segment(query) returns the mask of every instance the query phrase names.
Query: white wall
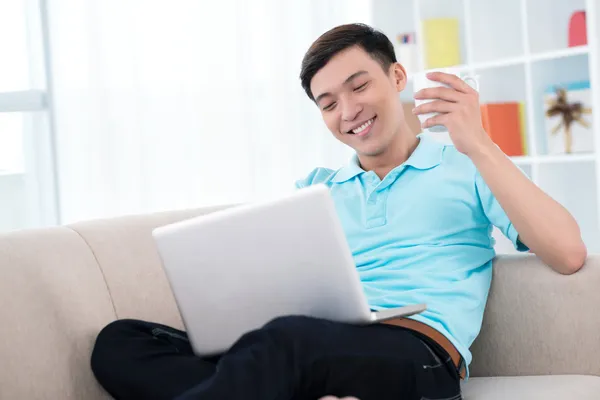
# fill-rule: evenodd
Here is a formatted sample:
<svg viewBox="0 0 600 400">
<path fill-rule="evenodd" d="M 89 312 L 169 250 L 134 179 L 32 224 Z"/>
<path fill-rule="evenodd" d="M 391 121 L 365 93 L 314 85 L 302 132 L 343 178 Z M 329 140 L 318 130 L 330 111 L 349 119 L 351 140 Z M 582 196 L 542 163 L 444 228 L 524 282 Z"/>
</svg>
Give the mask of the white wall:
<svg viewBox="0 0 600 400">
<path fill-rule="evenodd" d="M 28 224 L 27 215 L 26 188 L 24 175 L 10 175 L 0 176 L 0 232 L 4 232 L 10 230 L 25 228 Z"/>
</svg>

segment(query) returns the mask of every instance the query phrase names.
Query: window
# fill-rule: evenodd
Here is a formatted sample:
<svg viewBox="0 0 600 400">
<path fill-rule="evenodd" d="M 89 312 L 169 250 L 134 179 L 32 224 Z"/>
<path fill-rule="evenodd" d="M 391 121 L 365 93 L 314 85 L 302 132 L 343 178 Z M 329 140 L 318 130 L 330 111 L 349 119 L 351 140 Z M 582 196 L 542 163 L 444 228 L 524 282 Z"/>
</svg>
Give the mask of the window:
<svg viewBox="0 0 600 400">
<path fill-rule="evenodd" d="M 24 139 L 23 130 L 24 130 L 23 117 L 22 113 L 0 113 L 0 172 L 11 173 L 22 172 L 24 169 L 24 158 L 23 143 Z"/>
<path fill-rule="evenodd" d="M 6 210 L 5 214 L 0 213 L 0 231 L 16 228 L 24 228 L 55 224 L 57 220 L 52 152 L 52 138 L 49 121 L 51 115 L 47 105 L 46 64 L 45 60 L 43 31 L 45 18 L 41 5 L 43 0 L 9 0 L 0 2 L 0 209 Z M 22 216 L 21 220 L 14 216 Z"/>
<path fill-rule="evenodd" d="M 26 10 L 26 4 L 25 0 L 0 1 L 0 52 L 2 59 L 2 63 L 0 63 L 0 92 L 16 91 L 30 88 L 29 75 L 28 42 Z"/>
<path fill-rule="evenodd" d="M 15 173 L 25 171 L 24 152 L 30 150 L 24 148 L 23 143 L 25 139 L 23 117 L 19 112 L 24 111 L 40 111 L 45 109 L 44 100 L 44 65 L 43 60 L 40 11 L 38 0 L 12 0 L 0 2 L 0 74 L 0 171 Z"/>
</svg>

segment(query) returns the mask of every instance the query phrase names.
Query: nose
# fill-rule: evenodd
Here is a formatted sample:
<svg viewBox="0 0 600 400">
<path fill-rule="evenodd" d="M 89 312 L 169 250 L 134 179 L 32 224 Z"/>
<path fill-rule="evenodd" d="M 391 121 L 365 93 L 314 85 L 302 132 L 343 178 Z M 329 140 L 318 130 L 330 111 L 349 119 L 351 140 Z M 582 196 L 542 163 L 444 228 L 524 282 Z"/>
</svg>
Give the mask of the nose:
<svg viewBox="0 0 600 400">
<path fill-rule="evenodd" d="M 358 103 L 351 98 L 345 98 L 341 105 L 342 111 L 342 119 L 345 121 L 354 121 L 362 109 L 359 103 Z"/>
</svg>

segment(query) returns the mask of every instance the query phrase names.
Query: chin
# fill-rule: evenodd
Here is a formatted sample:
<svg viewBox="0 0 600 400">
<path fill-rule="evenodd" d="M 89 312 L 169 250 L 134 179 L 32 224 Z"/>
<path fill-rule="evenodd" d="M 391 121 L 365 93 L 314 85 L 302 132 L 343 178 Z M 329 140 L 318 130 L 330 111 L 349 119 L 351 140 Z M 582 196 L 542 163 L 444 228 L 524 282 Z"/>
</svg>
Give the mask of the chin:
<svg viewBox="0 0 600 400">
<path fill-rule="evenodd" d="M 380 155 L 384 153 L 386 148 L 384 147 L 386 146 L 381 146 L 374 148 L 372 147 L 368 148 L 356 149 L 355 150 L 359 156 L 360 155 L 370 157 L 375 157 Z"/>
</svg>

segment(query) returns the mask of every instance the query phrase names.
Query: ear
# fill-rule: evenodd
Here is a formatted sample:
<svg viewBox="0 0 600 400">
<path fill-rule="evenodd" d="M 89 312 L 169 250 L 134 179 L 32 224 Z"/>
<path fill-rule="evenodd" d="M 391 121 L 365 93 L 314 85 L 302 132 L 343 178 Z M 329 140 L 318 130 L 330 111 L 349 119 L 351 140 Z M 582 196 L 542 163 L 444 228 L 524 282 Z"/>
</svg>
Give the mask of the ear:
<svg viewBox="0 0 600 400">
<path fill-rule="evenodd" d="M 397 91 L 400 92 L 406 87 L 407 81 L 407 76 L 406 71 L 400 63 L 396 62 L 390 66 L 390 73 L 393 80 L 394 85 Z"/>
</svg>

